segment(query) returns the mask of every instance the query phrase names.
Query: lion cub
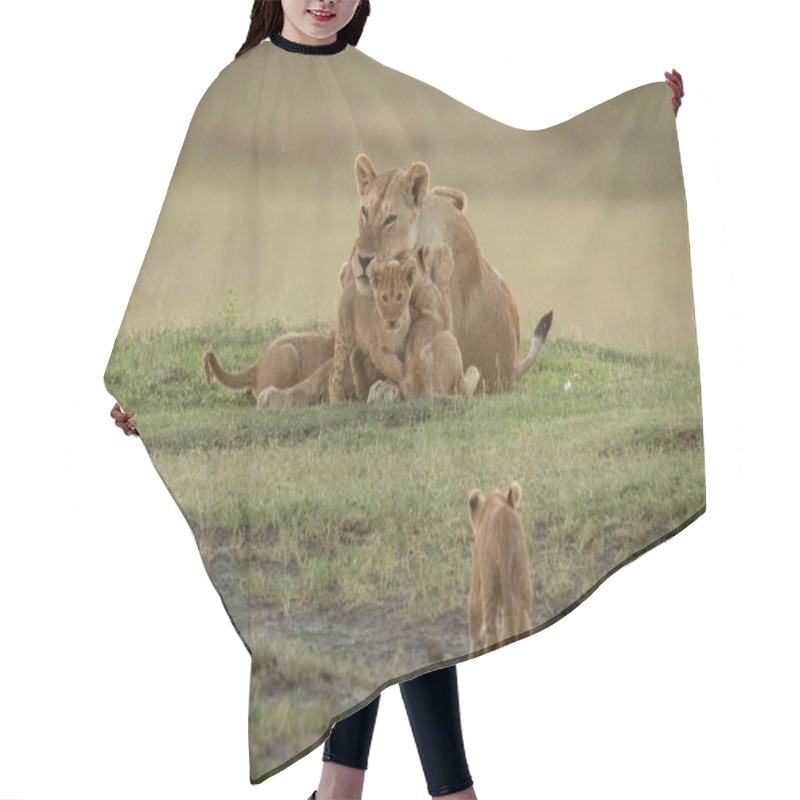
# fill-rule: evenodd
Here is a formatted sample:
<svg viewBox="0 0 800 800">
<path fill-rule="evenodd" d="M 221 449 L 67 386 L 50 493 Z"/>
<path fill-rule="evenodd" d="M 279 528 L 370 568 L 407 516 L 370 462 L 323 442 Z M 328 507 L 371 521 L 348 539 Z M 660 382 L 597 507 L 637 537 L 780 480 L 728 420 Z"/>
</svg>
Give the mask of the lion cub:
<svg viewBox="0 0 800 800">
<path fill-rule="evenodd" d="M 224 385 L 233 389 L 245 389 L 258 398 L 268 387 L 287 388 L 295 385 L 312 373 L 333 356 L 334 346 L 334 331 L 323 333 L 289 333 L 281 335 L 270 344 L 256 363 L 244 371 L 237 373 L 229 373 L 221 365 L 211 349 L 205 355 L 203 361 L 206 378 L 209 385 L 214 376 Z"/>
<path fill-rule="evenodd" d="M 409 301 L 417 272 L 416 260 L 412 256 L 402 262 L 394 260 L 384 264 L 374 260 L 366 270 L 372 292 L 360 292 L 356 281 L 347 281 L 340 301 L 334 349 L 334 360 L 329 383 L 329 395 L 331 404 L 344 400 L 343 381 L 348 362 L 353 370 L 357 393 L 360 397 L 364 393 L 360 365 L 365 357 L 369 358 L 377 370 L 388 380 L 400 386 L 404 372 L 403 358 L 406 338 L 411 325 Z"/>
<path fill-rule="evenodd" d="M 514 480 L 506 492 L 494 488 L 486 498 L 477 487 L 469 495 L 469 514 L 475 537 L 473 547 L 473 571 L 468 600 L 469 650 L 473 654 L 484 648 L 495 649 L 498 643 L 518 638 L 532 628 L 531 616 L 532 588 L 529 558 L 520 515 L 518 511 L 522 493 L 521 485 Z M 498 627 L 498 616 L 502 621 Z"/>
<path fill-rule="evenodd" d="M 441 399 L 453 397 L 469 397 L 473 395 L 480 379 L 476 366 L 471 366 L 464 372 L 461 350 L 452 331 L 453 327 L 450 294 L 450 282 L 453 271 L 454 261 L 451 248 L 445 244 L 435 248 L 425 247 L 419 252 L 424 274 L 415 283 L 411 300 L 413 320 L 406 341 L 403 378 L 401 389 L 404 398 L 423 397 Z"/>
</svg>

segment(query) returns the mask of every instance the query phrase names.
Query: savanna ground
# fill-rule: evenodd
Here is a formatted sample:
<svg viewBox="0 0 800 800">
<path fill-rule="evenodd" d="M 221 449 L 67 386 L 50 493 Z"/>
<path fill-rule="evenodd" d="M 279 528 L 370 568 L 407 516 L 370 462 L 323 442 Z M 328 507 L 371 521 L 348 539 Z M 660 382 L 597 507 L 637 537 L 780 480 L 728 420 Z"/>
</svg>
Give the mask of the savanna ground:
<svg viewBox="0 0 800 800">
<path fill-rule="evenodd" d="M 106 379 L 127 408 L 134 408 L 148 452 L 193 529 L 207 570 L 253 655 L 250 722 L 254 764 L 278 765 L 317 743 L 333 717 L 366 701 L 389 675 L 400 677 L 467 653 L 466 601 L 471 571 L 471 529 L 466 505 L 470 489 L 522 483 L 521 511 L 530 552 L 534 586 L 533 623 L 538 627 L 560 614 L 623 561 L 682 525 L 705 506 L 700 390 L 696 359 L 634 354 L 560 339 L 549 340 L 536 366 L 509 392 L 443 406 L 420 401 L 384 406 L 349 403 L 273 412 L 256 410 L 253 398 L 205 380 L 201 358 L 210 345 L 228 370 L 241 369 L 253 363 L 282 326 L 246 327 L 232 316 L 218 325 L 119 337 Z"/>
</svg>

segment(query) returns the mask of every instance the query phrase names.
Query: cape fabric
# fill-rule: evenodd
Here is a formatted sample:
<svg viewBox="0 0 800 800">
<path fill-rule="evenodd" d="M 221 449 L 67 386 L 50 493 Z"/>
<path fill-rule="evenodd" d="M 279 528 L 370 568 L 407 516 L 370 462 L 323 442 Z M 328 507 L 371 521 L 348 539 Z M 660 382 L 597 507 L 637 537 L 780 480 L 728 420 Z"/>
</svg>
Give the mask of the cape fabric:
<svg viewBox="0 0 800 800">
<path fill-rule="evenodd" d="M 262 781 L 322 743 L 334 722 L 360 708 L 390 684 L 489 650 L 497 613 L 500 644 L 540 630 L 569 612 L 620 566 L 682 529 L 705 510 L 702 422 L 684 191 L 670 90 L 662 83 L 641 87 L 548 130 L 524 132 L 491 120 L 425 84 L 382 66 L 353 48 L 290 48 L 278 37 L 251 50 L 222 71 L 196 109 L 107 369 L 106 386 L 124 408 L 135 412 L 143 444 L 194 533 L 203 563 L 252 659 L 249 723 L 251 781 Z M 369 403 L 360 395 L 332 405 L 328 391 L 340 306 L 362 269 L 368 232 L 376 262 L 416 260 L 416 275 L 434 274 L 425 259 L 452 256 L 448 311 L 465 370 L 474 363 L 481 378 L 472 396 Z M 406 239 L 407 252 L 386 252 L 381 245 L 417 206 L 430 220 Z M 506 341 L 492 326 L 488 294 L 495 292 L 512 327 Z M 323 364 L 316 395 L 291 392 Z M 510 379 L 494 380 L 494 350 L 498 376 L 507 355 Z M 552 327 L 545 345 L 540 324 L 552 309 Z M 483 584 L 473 588 L 473 543 Z M 533 340 L 532 367 L 520 368 Z M 499 503 L 497 515 L 481 514 L 489 502 Z"/>
</svg>

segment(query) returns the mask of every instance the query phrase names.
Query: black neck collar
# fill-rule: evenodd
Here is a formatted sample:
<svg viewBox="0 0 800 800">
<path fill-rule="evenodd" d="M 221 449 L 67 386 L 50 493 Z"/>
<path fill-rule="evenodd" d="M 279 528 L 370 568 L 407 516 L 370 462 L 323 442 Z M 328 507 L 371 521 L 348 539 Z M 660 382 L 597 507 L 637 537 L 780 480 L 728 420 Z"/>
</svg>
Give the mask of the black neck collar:
<svg viewBox="0 0 800 800">
<path fill-rule="evenodd" d="M 324 45 L 310 45 L 300 44 L 289 40 L 277 33 L 270 37 L 271 42 L 278 47 L 289 52 L 313 55 L 332 55 L 340 52 L 347 47 L 347 42 L 343 39 L 338 39 L 332 43 Z"/>
</svg>

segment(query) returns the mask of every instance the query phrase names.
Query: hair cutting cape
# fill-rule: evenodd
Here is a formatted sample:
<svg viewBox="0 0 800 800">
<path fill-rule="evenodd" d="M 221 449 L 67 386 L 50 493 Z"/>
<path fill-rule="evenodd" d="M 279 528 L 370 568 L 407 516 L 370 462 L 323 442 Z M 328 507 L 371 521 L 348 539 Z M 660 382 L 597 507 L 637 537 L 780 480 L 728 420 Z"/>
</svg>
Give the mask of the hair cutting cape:
<svg viewBox="0 0 800 800">
<path fill-rule="evenodd" d="M 106 386 L 126 410 L 135 411 L 143 443 L 194 534 L 205 568 L 252 660 L 249 723 L 251 781 L 262 781 L 322 743 L 334 722 L 360 708 L 388 685 L 475 655 L 542 629 L 572 610 L 615 570 L 686 526 L 705 509 L 701 408 L 684 191 L 670 91 L 662 82 L 640 87 L 545 131 L 524 132 L 491 120 L 427 85 L 380 65 L 352 47 L 295 48 L 277 37 L 252 49 L 222 71 L 196 109 L 106 371 Z M 407 396 L 388 403 L 397 380 L 370 355 L 369 341 L 337 354 L 340 303 L 349 295 L 356 322 L 405 292 L 374 287 L 375 265 L 393 261 L 416 267 L 405 279 L 413 321 L 422 317 L 415 292 L 425 279 L 442 290 L 445 321 L 429 335 L 459 348 L 468 389 L 443 388 L 447 401 Z M 442 367 L 432 346 L 417 353 L 429 377 Z M 385 402 L 367 402 L 355 375 L 382 389 Z M 329 402 L 338 356 L 345 402 Z M 394 354 L 405 370 L 415 355 L 401 341 Z"/>
</svg>

